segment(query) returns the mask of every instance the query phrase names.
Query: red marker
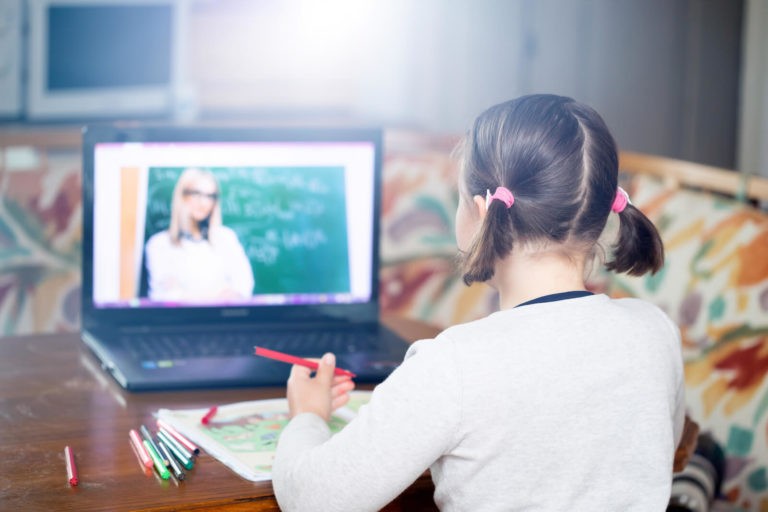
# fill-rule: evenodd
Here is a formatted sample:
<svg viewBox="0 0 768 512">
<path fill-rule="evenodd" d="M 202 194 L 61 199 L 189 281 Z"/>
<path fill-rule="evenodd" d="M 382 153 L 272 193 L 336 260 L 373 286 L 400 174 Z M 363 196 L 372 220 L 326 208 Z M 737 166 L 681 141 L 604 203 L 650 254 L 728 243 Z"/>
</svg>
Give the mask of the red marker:
<svg viewBox="0 0 768 512">
<path fill-rule="evenodd" d="M 66 464 L 67 473 L 68 481 L 71 486 L 78 486 L 78 476 L 73 454 L 71 448 L 68 446 L 66 446 L 64 452 Z"/>
<path fill-rule="evenodd" d="M 280 352 L 256 346 L 255 349 L 255 355 L 261 356 L 291 364 L 301 365 L 309 368 L 315 370 L 320 366 L 317 362 Z M 349 371 L 336 367 L 334 371 L 334 375 L 343 375 L 353 378 L 357 375 Z"/>
<path fill-rule="evenodd" d="M 217 411 L 217 406 L 212 406 L 207 412 L 201 419 L 201 423 L 205 425 L 208 425 L 213 417 L 214 417 Z"/>
</svg>

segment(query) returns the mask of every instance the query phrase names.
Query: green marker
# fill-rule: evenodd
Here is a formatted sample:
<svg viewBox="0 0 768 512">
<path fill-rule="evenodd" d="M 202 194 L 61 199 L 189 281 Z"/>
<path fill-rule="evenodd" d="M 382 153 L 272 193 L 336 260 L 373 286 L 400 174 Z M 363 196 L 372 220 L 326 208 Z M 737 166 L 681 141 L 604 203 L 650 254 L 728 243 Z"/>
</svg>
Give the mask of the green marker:
<svg viewBox="0 0 768 512">
<path fill-rule="evenodd" d="M 181 447 L 177 444 L 173 438 L 164 433 L 161 429 L 158 433 L 158 437 L 165 442 L 166 445 L 179 462 L 188 470 L 193 469 L 194 464 L 190 455 Z"/>
<path fill-rule="evenodd" d="M 157 471 L 163 479 L 170 479 L 170 473 L 168 469 L 164 464 L 160 456 L 151 444 L 144 438 L 143 443 L 153 461 L 155 467 Z"/>
</svg>

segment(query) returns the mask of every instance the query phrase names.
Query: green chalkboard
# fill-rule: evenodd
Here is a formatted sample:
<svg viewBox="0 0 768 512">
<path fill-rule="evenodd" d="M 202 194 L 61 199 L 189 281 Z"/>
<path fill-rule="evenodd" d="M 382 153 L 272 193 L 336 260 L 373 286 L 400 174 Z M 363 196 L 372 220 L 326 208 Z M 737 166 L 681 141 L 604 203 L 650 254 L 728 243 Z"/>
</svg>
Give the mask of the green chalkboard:
<svg viewBox="0 0 768 512">
<path fill-rule="evenodd" d="M 255 280 L 254 294 L 348 293 L 350 289 L 344 171 L 344 167 L 209 167 L 219 183 L 223 224 L 235 231 L 250 260 Z M 170 219 L 171 197 L 176 181 L 184 168 L 152 167 L 149 171 L 144 241 L 157 232 L 168 228 Z"/>
</svg>

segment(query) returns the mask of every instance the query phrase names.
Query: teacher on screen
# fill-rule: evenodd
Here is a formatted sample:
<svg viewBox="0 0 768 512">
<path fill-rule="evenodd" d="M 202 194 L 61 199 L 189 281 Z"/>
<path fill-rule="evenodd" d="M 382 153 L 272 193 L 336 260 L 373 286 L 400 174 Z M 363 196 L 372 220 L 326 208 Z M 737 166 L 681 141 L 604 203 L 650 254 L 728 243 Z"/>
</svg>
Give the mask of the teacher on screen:
<svg viewBox="0 0 768 512">
<path fill-rule="evenodd" d="M 188 168 L 182 172 L 174 188 L 171 206 L 170 228 L 153 234 L 148 240 L 145 247 L 146 264 L 148 273 L 148 295 L 150 299 L 162 301 L 206 302 L 222 302 L 243 300 L 251 296 L 254 285 L 253 272 L 245 252 L 234 231 L 222 225 L 219 185 L 212 172 L 197 168 Z"/>
</svg>

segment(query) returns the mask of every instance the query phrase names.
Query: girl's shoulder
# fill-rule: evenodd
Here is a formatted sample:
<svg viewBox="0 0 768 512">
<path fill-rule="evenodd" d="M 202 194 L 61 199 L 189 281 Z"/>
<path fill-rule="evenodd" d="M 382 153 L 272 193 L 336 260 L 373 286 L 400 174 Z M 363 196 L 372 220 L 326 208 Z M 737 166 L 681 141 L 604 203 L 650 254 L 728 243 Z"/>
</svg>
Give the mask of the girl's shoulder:
<svg viewBox="0 0 768 512">
<path fill-rule="evenodd" d="M 627 297 L 625 298 L 610 299 L 611 303 L 616 306 L 623 309 L 635 319 L 645 323 L 654 322 L 665 325 L 666 328 L 676 333 L 679 333 L 679 328 L 666 311 L 657 305 L 646 300 L 638 298 Z"/>
</svg>

